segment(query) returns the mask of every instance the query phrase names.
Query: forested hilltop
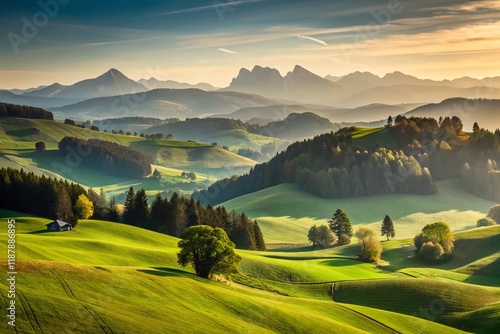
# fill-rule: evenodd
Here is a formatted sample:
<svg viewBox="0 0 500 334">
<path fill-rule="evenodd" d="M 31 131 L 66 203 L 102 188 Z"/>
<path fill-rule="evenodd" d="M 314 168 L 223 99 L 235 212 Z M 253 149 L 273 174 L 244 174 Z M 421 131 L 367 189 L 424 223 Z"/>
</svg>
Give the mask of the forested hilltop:
<svg viewBox="0 0 500 334">
<path fill-rule="evenodd" d="M 394 193 L 427 195 L 436 191 L 434 181 L 459 177 L 464 169 L 480 168 L 490 159 L 500 159 L 500 130 L 493 133 L 480 128 L 475 124 L 473 133 L 464 133 L 461 119 L 455 116 L 437 119 L 398 116 L 394 120 L 390 118 L 386 127 L 364 135 L 360 129 L 353 127 L 320 135 L 313 138 L 292 144 L 284 151 L 278 154 L 269 162 L 258 165 L 245 175 L 219 181 L 200 193 L 195 193 L 194 197 L 205 203 L 218 204 L 236 197 L 283 183 L 296 183 L 307 191 L 326 198 L 340 198 Z M 498 177 L 498 195 L 500 198 L 500 172 L 496 173 L 496 164 L 492 160 L 486 172 L 489 178 Z M 492 198 L 493 190 L 486 191 L 475 186 L 472 192 L 483 197 Z M 468 178 L 468 184 L 475 183 Z M 476 179 L 480 173 L 476 172 Z"/>
<path fill-rule="evenodd" d="M 0 117 L 16 117 L 21 118 L 40 119 L 44 119 L 53 120 L 53 114 L 50 112 L 41 108 L 34 107 L 14 104 L 2 103 L 0 101 Z"/>
<path fill-rule="evenodd" d="M 86 140 L 73 137 L 64 137 L 59 144 L 59 151 L 65 155 L 77 152 L 84 165 L 108 175 L 115 175 L 124 177 L 139 178 L 152 174 L 151 165 L 153 162 L 152 157 L 129 147 L 110 142 L 97 139 L 92 139 Z"/>
</svg>

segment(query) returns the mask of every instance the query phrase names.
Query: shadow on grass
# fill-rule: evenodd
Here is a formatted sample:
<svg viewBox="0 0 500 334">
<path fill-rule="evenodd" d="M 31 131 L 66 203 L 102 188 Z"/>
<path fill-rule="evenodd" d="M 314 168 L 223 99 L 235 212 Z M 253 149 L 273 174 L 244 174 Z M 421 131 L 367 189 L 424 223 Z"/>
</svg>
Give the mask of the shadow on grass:
<svg viewBox="0 0 500 334">
<path fill-rule="evenodd" d="M 306 252 L 320 250 L 324 249 L 323 248 L 312 246 L 304 246 L 306 247 L 287 248 L 274 248 L 266 250 L 268 252 L 280 252 L 287 253 Z"/>
<path fill-rule="evenodd" d="M 358 265 L 361 263 L 368 263 L 357 259 L 349 259 L 341 258 L 337 258 L 335 259 L 327 260 L 320 262 L 323 264 L 328 266 L 337 267 L 342 267 L 349 266 Z"/>
<path fill-rule="evenodd" d="M 36 234 L 34 235 L 43 234 L 49 234 L 62 233 L 66 232 L 66 231 L 62 232 L 54 231 L 49 231 L 45 229 L 41 229 L 43 230 L 38 230 L 29 232 L 26 234 Z M 72 232 L 70 231 L 68 231 L 68 232 Z"/>
<path fill-rule="evenodd" d="M 194 274 L 181 270 L 177 269 L 169 268 L 155 267 L 154 267 L 150 269 L 139 269 L 136 271 L 151 275 L 163 277 L 190 277 L 195 276 Z"/>
<path fill-rule="evenodd" d="M 37 132 L 35 128 L 27 128 L 25 129 L 8 131 L 7 134 L 7 135 L 17 137 L 23 137 L 32 136 L 37 134 Z"/>
</svg>

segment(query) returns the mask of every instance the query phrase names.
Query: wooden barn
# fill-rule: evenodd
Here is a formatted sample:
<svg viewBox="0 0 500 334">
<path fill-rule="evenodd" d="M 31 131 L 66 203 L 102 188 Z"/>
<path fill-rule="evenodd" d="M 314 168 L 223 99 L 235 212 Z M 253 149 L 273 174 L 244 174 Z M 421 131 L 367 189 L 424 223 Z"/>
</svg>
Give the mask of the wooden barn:
<svg viewBox="0 0 500 334">
<path fill-rule="evenodd" d="M 72 230 L 72 225 L 69 223 L 60 220 L 56 220 L 46 225 L 48 231 L 67 231 Z"/>
</svg>

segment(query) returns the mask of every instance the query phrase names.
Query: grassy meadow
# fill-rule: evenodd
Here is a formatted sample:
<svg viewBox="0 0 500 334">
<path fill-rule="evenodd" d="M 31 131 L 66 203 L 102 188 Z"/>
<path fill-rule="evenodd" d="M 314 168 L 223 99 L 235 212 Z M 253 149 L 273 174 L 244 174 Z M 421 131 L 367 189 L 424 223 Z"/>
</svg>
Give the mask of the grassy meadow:
<svg viewBox="0 0 500 334">
<path fill-rule="evenodd" d="M 209 144 L 188 141 L 168 140 L 146 140 L 140 137 L 120 135 L 93 131 L 48 120 L 37 120 L 13 118 L 1 118 L 0 123 L 0 167 L 23 168 L 36 174 L 66 179 L 70 181 L 79 183 L 86 187 L 103 188 L 108 197 L 114 196 L 118 202 L 122 202 L 129 187 L 139 188 L 143 187 L 149 196 L 153 196 L 160 191 L 176 191 L 188 196 L 195 190 L 206 188 L 220 177 L 229 177 L 234 174 L 248 171 L 251 167 L 255 165 L 255 161 L 240 156 Z M 130 146 L 135 149 L 151 154 L 156 163 L 152 168 L 157 169 L 162 173 L 161 181 L 149 178 L 137 179 L 129 179 L 100 174 L 88 168 L 79 165 L 78 158 L 68 155 L 62 155 L 58 150 L 58 142 L 65 136 L 73 136 L 84 139 L 96 138 Z M 182 171 L 187 172 L 195 171 L 197 175 L 197 179 L 193 181 L 181 178 Z M 35 151 L 35 144 L 38 140 L 46 143 L 47 150 L 42 152 Z"/>
<path fill-rule="evenodd" d="M 378 231 L 382 221 L 387 213 L 394 222 L 396 233 L 396 238 L 409 238 L 419 233 L 424 225 L 437 221 L 443 221 L 449 224 L 453 231 L 458 231 L 475 227 L 477 220 L 485 216 L 494 202 L 482 199 L 472 195 L 463 188 L 460 180 L 448 180 L 437 183 L 437 194 L 425 196 L 417 195 L 402 195 L 398 194 L 340 199 L 323 199 L 301 190 L 298 186 L 291 184 L 283 184 L 250 194 L 222 203 L 226 208 L 244 212 L 254 219 L 258 220 L 268 243 L 307 243 L 307 232 L 312 225 L 324 225 L 332 216 L 336 209 L 340 208 L 347 213 L 353 225 L 367 225 Z"/>
<path fill-rule="evenodd" d="M 99 332 L 137 332 L 160 333 L 168 332 L 241 333 L 347 333 L 412 333 L 424 328 L 426 333 L 459 333 L 459 328 L 478 330 L 473 320 L 487 314 L 482 325 L 487 329 L 496 327 L 500 298 L 500 288 L 468 284 L 444 277 L 439 279 L 415 278 L 394 267 L 390 270 L 357 261 L 353 255 L 357 246 L 351 245 L 316 251 L 310 248 L 262 252 L 238 251 L 242 258 L 239 274 L 230 281 L 211 281 L 197 278 L 190 268 L 182 268 L 176 264 L 177 239 L 164 235 L 117 223 L 82 219 L 74 232 L 44 232 L 45 225 L 49 220 L 0 209 L 0 226 L 6 227 L 7 217 L 16 219 L 18 254 L 18 315 L 17 330 L 24 333 Z M 458 241 L 469 239 L 487 243 L 489 238 L 498 234 L 498 227 L 461 232 Z M 439 317 L 429 318 L 414 311 L 431 304 L 432 296 L 445 306 Z M 392 241 L 394 262 L 398 252 L 405 252 L 400 241 Z M 6 282 L 1 283 L 2 300 L 6 302 Z M 464 253 L 464 264 L 475 259 L 471 254 Z M 0 232 L 1 244 L 6 244 L 6 229 Z"/>
</svg>

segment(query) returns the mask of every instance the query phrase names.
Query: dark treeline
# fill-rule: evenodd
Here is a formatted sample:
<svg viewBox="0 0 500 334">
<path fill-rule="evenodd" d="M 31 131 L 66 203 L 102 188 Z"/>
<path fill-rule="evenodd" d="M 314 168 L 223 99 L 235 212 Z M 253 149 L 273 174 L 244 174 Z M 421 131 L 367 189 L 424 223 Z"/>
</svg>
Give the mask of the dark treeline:
<svg viewBox="0 0 500 334">
<path fill-rule="evenodd" d="M 430 194 L 435 191 L 434 181 L 459 177 L 465 162 L 477 161 L 479 154 L 500 160 L 500 131 L 493 133 L 480 128 L 476 123 L 473 135 L 464 133 L 462 122 L 458 116 L 448 117 L 438 119 L 399 116 L 389 122 L 384 137 L 384 145 L 371 142 L 361 145 L 362 141 L 352 139 L 351 133 L 356 128 L 345 128 L 333 133 L 326 133 L 304 141 L 295 143 L 266 163 L 257 165 L 248 174 L 219 181 L 206 190 L 194 194 L 195 198 L 214 205 L 236 197 L 287 182 L 298 184 L 306 190 L 323 197 L 329 198 L 363 196 L 378 194 L 399 193 Z M 485 197 L 492 198 L 489 190 Z M 487 159 L 483 159 L 485 165 Z"/>
<path fill-rule="evenodd" d="M 23 169 L 19 170 L 8 168 L 0 168 L 0 177 L 0 207 L 12 210 L 50 218 L 63 220 L 74 225 L 77 223 L 77 216 L 74 208 L 78 197 L 82 194 L 87 195 L 86 189 L 77 184 L 65 181 L 53 179 L 45 176 L 38 176 L 31 172 L 27 174 Z"/>
<path fill-rule="evenodd" d="M 203 207 L 199 201 L 182 197 L 175 193 L 169 198 L 162 198 L 160 194 L 156 195 L 151 204 L 150 210 L 148 210 L 147 197 L 144 189 L 140 189 L 136 193 L 132 187 L 128 191 L 124 206 L 123 219 L 123 223 L 145 228 L 154 231 L 174 236 L 178 238 L 187 227 L 198 225 L 208 225 L 214 227 L 219 227 L 225 230 L 231 240 L 235 243 L 238 248 L 254 250 L 265 250 L 265 244 L 262 233 L 257 221 L 253 221 L 243 213 L 238 214 L 233 211 L 228 213 L 223 206 L 215 208 L 210 205 Z"/>
<path fill-rule="evenodd" d="M 151 156 L 145 154 L 125 146 L 110 142 L 96 139 L 92 139 L 86 140 L 73 137 L 64 137 L 59 144 L 59 149 L 62 154 L 71 154 L 76 155 L 81 159 L 82 163 L 90 168 L 95 169 L 105 174 L 131 178 L 136 178 L 145 176 L 151 174 L 151 165 L 153 162 Z"/>
<path fill-rule="evenodd" d="M 2 103 L 0 101 L 0 117 L 6 117 L 4 116 L 11 117 L 25 118 L 36 119 L 44 119 L 53 120 L 53 114 L 50 112 L 40 108 L 28 106 L 12 104 Z"/>
</svg>

